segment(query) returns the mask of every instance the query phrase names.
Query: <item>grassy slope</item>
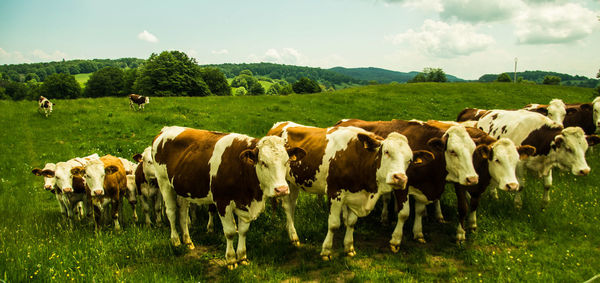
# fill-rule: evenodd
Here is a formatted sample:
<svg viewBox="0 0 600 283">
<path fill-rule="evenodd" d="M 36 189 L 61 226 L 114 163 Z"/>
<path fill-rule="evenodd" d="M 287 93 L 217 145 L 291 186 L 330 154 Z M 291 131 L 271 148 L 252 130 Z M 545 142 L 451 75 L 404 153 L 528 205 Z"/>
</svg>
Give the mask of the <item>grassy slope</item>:
<svg viewBox="0 0 600 283">
<path fill-rule="evenodd" d="M 80 85 L 83 88 L 88 80 L 92 73 L 85 73 L 83 74 L 78 74 L 74 75 L 74 76 L 76 80 Z"/>
<path fill-rule="evenodd" d="M 284 231 L 285 218 L 281 209 L 274 214 L 269 208 L 252 224 L 248 236 L 248 255 L 253 264 L 228 272 L 223 268 L 225 244 L 218 220 L 215 234 L 206 234 L 204 213 L 191 233 L 198 250 L 189 252 L 169 247 L 168 228 L 147 228 L 135 226 L 129 219 L 124 224 L 124 232 L 114 235 L 109 228 L 95 236 L 90 221 L 75 224 L 74 229 L 66 229 L 53 196 L 41 189 L 41 179 L 29 173 L 33 167 L 92 153 L 116 155 L 129 158 L 149 145 L 162 126 L 177 125 L 263 136 L 275 121 L 291 120 L 301 123 L 325 127 L 343 118 L 358 118 L 371 120 L 406 119 L 431 119 L 452 120 L 463 107 L 497 108 L 516 108 L 532 102 L 544 103 L 557 96 L 568 102 L 589 101 L 594 97 L 589 89 L 552 86 L 468 83 L 464 84 L 419 84 L 370 86 L 314 95 L 186 98 L 152 98 L 145 112 L 130 112 L 126 98 L 59 100 L 51 118 L 45 119 L 37 113 L 35 102 L 0 101 L 0 116 L 5 128 L 0 132 L 0 216 L 0 279 L 23 281 L 31 278 L 40 279 L 115 281 L 204 281 L 209 280 L 246 281 L 281 280 L 289 278 L 333 281 L 340 279 L 446 281 L 451 280 L 532 280 L 584 281 L 600 271 L 600 254 L 598 188 L 600 162 L 597 151 L 587 155 L 593 173 L 586 177 L 556 174 L 550 207 L 544 212 L 540 211 L 541 182 L 530 177 L 524 196 L 524 209 L 514 212 L 511 196 L 501 193 L 499 201 L 491 200 L 487 194 L 483 198 L 479 214 L 479 231 L 467 234 L 468 242 L 460 248 L 453 243 L 456 224 L 455 198 L 450 188 L 444 196 L 442 205 L 448 224 L 425 223 L 424 230 L 428 243 L 423 245 L 412 242 L 412 219 L 407 222 L 401 251 L 395 255 L 387 250 L 392 227 L 377 224 L 378 209 L 358 222 L 355 236 L 356 258 L 349 259 L 342 256 L 342 229 L 336 235 L 334 245 L 336 258 L 331 262 L 322 262 L 318 254 L 326 231 L 327 205 L 312 196 L 300 195 L 296 224 L 303 246 L 298 249 L 291 247 Z M 125 205 L 127 216 L 130 212 L 129 206 Z"/>
</svg>

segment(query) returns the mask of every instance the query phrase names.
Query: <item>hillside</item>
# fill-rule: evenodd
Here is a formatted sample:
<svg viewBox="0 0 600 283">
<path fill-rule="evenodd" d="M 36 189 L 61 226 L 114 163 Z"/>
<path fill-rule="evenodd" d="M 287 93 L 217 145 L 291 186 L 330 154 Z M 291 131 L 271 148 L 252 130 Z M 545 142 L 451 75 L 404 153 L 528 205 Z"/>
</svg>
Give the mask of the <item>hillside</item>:
<svg viewBox="0 0 600 283">
<path fill-rule="evenodd" d="M 545 76 L 556 76 L 561 78 L 561 85 L 574 86 L 593 88 L 599 85 L 600 80 L 577 75 L 573 76 L 568 74 L 554 72 L 548 71 L 541 71 L 537 70 L 535 71 L 531 71 L 517 72 L 517 78 L 521 77 L 525 80 L 531 81 L 535 82 L 539 84 L 543 83 Z M 496 80 L 499 74 L 485 74 L 478 79 L 479 82 L 492 82 Z M 505 72 L 514 80 L 514 72 Z"/>
<path fill-rule="evenodd" d="M 453 120 L 463 107 L 498 108 L 516 108 L 532 102 L 545 103 L 554 98 L 561 98 L 567 102 L 591 101 L 594 96 L 590 89 L 573 87 L 495 83 L 464 83 L 459 84 L 417 83 L 357 87 L 322 94 L 278 96 L 207 97 L 153 97 L 144 111 L 132 112 L 126 98 L 112 98 L 58 100 L 52 115 L 47 120 L 37 113 L 37 102 L 0 100 L 0 119 L 5 123 L 0 135 L 0 215 L 0 278 L 7 282 L 42 281 L 90 281 L 171 282 L 356 281 L 431 282 L 435 281 L 582 282 L 597 274 L 600 267 L 599 208 L 600 157 L 597 149 L 586 155 L 592 171 L 588 177 L 577 177 L 556 171 L 549 207 L 541 211 L 542 182 L 531 175 L 524 185 L 523 209 L 515 210 L 511 194 L 499 192 L 500 200 L 492 199 L 488 192 L 483 195 L 477 214 L 478 230 L 467 233 L 467 241 L 462 245 L 455 245 L 457 218 L 456 200 L 453 187 L 449 185 L 442 198 L 442 209 L 447 222 L 423 221 L 426 245 L 412 240 L 412 218 L 407 221 L 400 253 L 394 254 L 389 251 L 389 239 L 394 227 L 379 223 L 380 204 L 371 214 L 358 220 L 354 236 L 357 255 L 352 258 L 345 257 L 343 251 L 344 227 L 335 232 L 333 261 L 323 262 L 319 254 L 327 229 L 328 205 L 320 198 L 301 192 L 296 211 L 296 226 L 302 245 L 297 249 L 288 242 L 283 211 L 268 206 L 251 226 L 247 235 L 249 265 L 229 272 L 225 266 L 225 241 L 219 220 L 215 220 L 215 233 L 206 232 L 206 207 L 200 207 L 197 221 L 191 224 L 191 237 L 197 247 L 193 251 L 171 247 L 168 226 L 150 227 L 133 223 L 130 205 L 123 205 L 123 231 L 115 234 L 109 226 L 95 234 L 93 221 L 76 222 L 71 226 L 62 218 L 54 195 L 42 189 L 42 179 L 31 174 L 32 168 L 92 153 L 109 154 L 130 158 L 149 145 L 163 126 L 174 125 L 263 136 L 275 122 L 289 120 L 308 125 L 327 127 L 344 118 L 359 118 L 368 120 L 413 119 Z"/>
<path fill-rule="evenodd" d="M 345 75 L 364 81 L 376 81 L 379 83 L 384 83 L 397 82 L 404 83 L 410 80 L 419 73 L 415 71 L 406 73 L 407 72 L 401 72 L 393 71 L 385 69 L 370 67 L 366 68 L 355 68 L 333 67 L 335 68 L 327 69 L 344 75 Z M 449 82 L 462 82 L 466 80 L 464 80 L 452 75 L 446 74 L 446 76 Z"/>
</svg>

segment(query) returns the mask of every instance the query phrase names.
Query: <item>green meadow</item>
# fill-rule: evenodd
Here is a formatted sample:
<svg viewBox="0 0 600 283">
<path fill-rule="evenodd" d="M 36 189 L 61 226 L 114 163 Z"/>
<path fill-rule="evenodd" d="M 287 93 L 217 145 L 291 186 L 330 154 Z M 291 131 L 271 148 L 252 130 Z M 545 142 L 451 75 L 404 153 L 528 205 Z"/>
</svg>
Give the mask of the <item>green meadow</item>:
<svg viewBox="0 0 600 283">
<path fill-rule="evenodd" d="M 591 89 L 574 87 L 493 83 L 426 83 L 365 86 L 333 92 L 307 95 L 216 97 L 152 97 L 145 111 L 131 111 L 126 97 L 93 99 L 57 100 L 50 118 L 38 114 L 36 101 L 0 101 L 0 120 L 4 123 L 0 135 L 0 282 L 36 281 L 163 282 L 231 281 L 236 282 L 291 281 L 466 281 L 475 282 L 498 281 L 537 281 L 582 282 L 600 273 L 600 156 L 598 148 L 586 154 L 592 171 L 586 178 L 555 171 L 551 202 L 546 210 L 541 210 L 542 181 L 531 175 L 526 182 L 522 210 L 515 210 L 511 194 L 500 191 L 500 200 L 494 200 L 487 192 L 482 198 L 478 214 L 478 230 L 467 234 L 467 242 L 458 246 L 454 239 L 457 223 L 457 212 L 453 187 L 448 185 L 442 199 L 442 210 L 448 223 L 443 224 L 424 218 L 425 245 L 412 240 L 412 217 L 406 222 L 402 247 L 397 254 L 390 252 L 388 243 L 393 229 L 393 224 L 379 224 L 380 205 L 368 216 L 358 220 L 355 235 L 356 257 L 346 258 L 343 252 L 343 226 L 335 235 L 333 261 L 323 262 L 319 254 L 327 229 L 328 205 L 322 198 L 301 194 L 296 212 L 296 226 L 302 245 L 296 249 L 288 241 L 283 210 L 268 206 L 261 216 L 251 224 L 247 240 L 248 256 L 252 264 L 228 271 L 224 260 L 225 242 L 219 219 L 215 221 L 215 233 L 206 232 L 207 208 L 201 208 L 190 232 L 197 249 L 173 248 L 170 244 L 168 227 L 148 227 L 132 222 L 130 205 L 124 203 L 125 219 L 122 232 L 116 233 L 109 227 L 96 234 L 90 218 L 70 225 L 63 219 L 53 194 L 44 191 L 42 178 L 32 175 L 31 170 L 48 162 L 56 162 L 93 153 L 114 155 L 130 159 L 149 145 L 163 126 L 176 125 L 220 131 L 243 133 L 257 137 L 263 136 L 275 122 L 289 120 L 308 125 L 326 127 L 345 117 L 369 120 L 414 119 L 454 120 L 463 107 L 518 109 L 529 103 L 547 103 L 553 98 L 560 98 L 567 102 L 586 102 L 595 98 Z"/>
</svg>

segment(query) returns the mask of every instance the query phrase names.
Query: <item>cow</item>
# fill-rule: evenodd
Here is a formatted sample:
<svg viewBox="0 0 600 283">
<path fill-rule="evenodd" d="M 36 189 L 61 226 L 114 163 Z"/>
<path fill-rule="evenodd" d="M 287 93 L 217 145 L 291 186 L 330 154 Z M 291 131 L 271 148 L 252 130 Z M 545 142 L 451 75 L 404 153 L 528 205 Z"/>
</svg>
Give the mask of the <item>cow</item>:
<svg viewBox="0 0 600 283">
<path fill-rule="evenodd" d="M 520 180 L 525 176 L 525 169 L 533 171 L 544 180 L 544 192 L 542 200 L 542 208 L 546 207 L 550 200 L 549 191 L 552 185 L 552 169 L 556 167 L 570 171 L 573 175 L 582 176 L 588 175 L 591 170 L 585 159 L 585 153 L 589 146 L 599 143 L 600 137 L 593 135 L 586 135 L 580 127 L 564 127 L 541 114 L 525 110 L 485 110 L 486 114 L 477 120 L 477 127 L 495 138 L 507 138 L 511 140 L 517 145 L 529 145 L 536 148 L 535 155 L 520 161 L 517 172 Z M 522 208 L 521 189 L 516 193 L 514 201 L 517 208 Z M 461 121 L 469 118 L 459 114 L 457 120 Z M 474 108 L 467 111 L 463 110 L 461 113 L 473 112 Z"/>
<path fill-rule="evenodd" d="M 149 103 L 149 97 L 136 94 L 130 94 L 129 97 L 130 108 L 133 110 L 136 110 L 135 107 L 136 104 L 138 106 L 137 110 L 141 110 L 139 109 L 143 110 L 145 105 Z"/>
<path fill-rule="evenodd" d="M 459 223 L 457 230 L 456 239 L 459 243 L 466 240 L 465 225 L 465 220 L 468 216 L 469 228 L 473 230 L 477 229 L 476 218 L 476 213 L 479 203 L 480 197 L 489 185 L 507 191 L 516 191 L 520 188 L 516 174 L 516 168 L 519 160 L 532 156 L 535 152 L 535 148 L 527 145 L 517 146 L 509 139 L 505 138 L 496 139 L 479 129 L 472 127 L 466 127 L 468 133 L 478 147 L 484 145 L 480 151 L 476 151 L 473 156 L 473 165 L 479 177 L 479 183 L 469 186 L 454 183 L 455 191 L 457 198 L 457 204 L 459 215 Z M 457 123 L 455 122 L 444 122 L 428 121 L 428 123 L 435 123 L 436 127 L 447 128 Z M 437 215 L 441 215 L 439 200 L 436 200 Z M 467 201 L 467 193 L 471 199 Z"/>
<path fill-rule="evenodd" d="M 530 104 L 526 105 L 523 109 L 530 111 L 539 113 L 546 116 L 558 124 L 562 125 L 565 118 L 570 112 L 574 112 L 576 110 L 572 108 L 567 108 L 564 102 L 560 99 L 552 99 L 548 105 L 536 104 Z"/>
<path fill-rule="evenodd" d="M 102 223 L 102 218 L 107 205 L 111 203 L 111 208 L 110 215 L 114 222 L 114 227 L 115 231 L 120 231 L 121 227 L 119 221 L 119 212 L 121 211 L 122 201 L 121 201 L 124 196 L 127 189 L 127 180 L 125 168 L 121 160 L 111 155 L 106 155 L 89 162 L 83 167 L 76 167 L 72 170 L 74 174 L 85 178 L 87 189 L 87 193 L 90 198 L 93 206 L 93 210 L 95 227 L 95 231 L 98 232 Z"/>
<path fill-rule="evenodd" d="M 151 218 L 151 210 L 155 216 L 156 225 L 160 226 L 162 223 L 162 212 L 164 208 L 162 196 L 160 192 L 151 155 L 152 147 L 148 146 L 140 155 L 139 153 L 133 156 L 133 158 L 138 164 L 134 173 L 134 184 L 137 190 L 137 194 L 140 198 L 142 204 L 142 208 L 145 215 L 145 222 L 149 227 L 152 223 Z M 128 180 L 128 187 L 129 185 L 129 178 Z"/>
<path fill-rule="evenodd" d="M 565 105 L 566 114 L 561 124 L 565 127 L 579 127 L 583 129 L 586 135 L 590 135 L 596 133 L 598 128 L 600 128 L 600 97 L 596 97 L 591 103 L 571 103 Z M 551 118 L 550 114 L 554 111 L 547 105 L 537 105 L 535 111 Z"/>
<path fill-rule="evenodd" d="M 75 213 L 76 219 L 81 219 L 85 214 L 90 216 L 91 208 L 86 192 L 86 184 L 83 177 L 75 173 L 77 168 L 84 166 L 89 162 L 100 157 L 96 153 L 82 158 L 74 158 L 64 162 L 60 162 L 56 163 L 55 175 L 56 183 L 56 188 L 60 195 L 61 200 L 67 211 L 67 217 L 70 221 Z"/>
<path fill-rule="evenodd" d="M 32 171 L 33 174 L 37 176 L 43 176 L 44 180 L 44 189 L 54 194 L 58 202 L 61 213 L 66 216 L 67 212 L 66 208 L 61 198 L 61 194 L 59 189 L 57 188 L 56 183 L 55 173 L 56 169 L 56 163 L 46 163 L 43 169 L 38 168 L 34 168 Z"/>
<path fill-rule="evenodd" d="M 377 135 L 356 127 L 341 127 L 323 128 L 309 127 L 287 121 L 274 124 L 267 134 L 284 137 L 287 145 L 301 147 L 308 153 L 301 162 L 291 163 L 289 173 L 287 177 L 290 184 L 290 195 L 284 198 L 283 204 L 286 214 L 287 228 L 290 239 L 294 245 L 300 245 L 294 225 L 294 212 L 299 190 L 315 194 L 326 195 L 330 202 L 328 225 L 328 231 L 322 246 L 321 256 L 323 260 L 331 260 L 334 231 L 340 227 L 340 213 L 342 214 L 346 230 L 344 241 L 344 250 L 347 256 L 353 257 L 356 253 L 353 243 L 354 226 L 358 219 L 369 214 L 382 194 L 398 190 L 406 191 L 407 178 L 406 171 L 409 165 L 424 166 L 433 159 L 433 153 L 424 150 L 412 151 L 405 136 L 396 133 L 388 135 L 385 139 Z"/>
<path fill-rule="evenodd" d="M 435 159 L 424 166 L 410 166 L 407 171 L 408 179 L 408 193 L 415 198 L 415 219 L 413 229 L 413 238 L 419 242 L 425 243 L 422 227 L 422 218 L 426 210 L 426 205 L 440 198 L 444 190 L 446 181 L 458 183 L 465 185 L 473 185 L 478 183 L 479 178 L 473 166 L 472 156 L 476 151 L 485 150 L 483 146 L 477 147 L 463 125 L 453 125 L 448 128 L 440 128 L 434 123 L 415 120 L 406 121 L 402 120 L 382 121 L 366 121 L 354 119 L 337 121 L 336 126 L 355 126 L 384 137 L 392 133 L 399 133 L 405 135 L 408 139 L 408 143 L 413 150 L 426 150 L 432 152 Z M 407 193 L 403 191 L 395 191 L 394 195 L 399 206 L 398 220 L 390 241 L 391 252 L 398 252 L 402 240 L 404 224 L 409 215 L 410 210 Z M 436 215 L 439 220 L 443 219 L 443 215 Z"/>
<path fill-rule="evenodd" d="M 188 229 L 188 203 L 205 204 L 215 204 L 222 224 L 227 243 L 225 255 L 228 269 L 234 269 L 238 263 L 245 265 L 249 263 L 246 254 L 246 235 L 251 221 L 255 220 L 264 209 L 266 198 L 288 195 L 289 191 L 285 178 L 287 162 L 300 160 L 305 154 L 303 149 L 296 147 L 286 149 L 284 140 L 279 137 L 269 136 L 258 139 L 242 134 L 214 132 L 175 126 L 163 128 L 155 138 L 152 145 L 152 158 L 159 187 L 165 203 L 167 216 L 171 229 L 171 241 L 174 246 L 180 246 L 179 235 L 175 226 L 178 195 L 184 199 L 179 210 L 180 227 L 183 234 L 183 241 L 190 250 L 194 248 Z M 237 228 L 238 240 L 237 254 L 233 247 L 233 242 L 236 231 L 235 214 L 238 218 Z"/>
<path fill-rule="evenodd" d="M 135 223 L 138 221 L 138 218 L 136 210 L 137 198 L 138 195 L 135 180 L 135 172 L 138 165 L 124 158 L 118 157 L 122 163 L 124 167 L 126 173 L 127 179 L 127 189 L 125 192 L 124 198 L 126 198 L 132 209 L 132 217 Z M 122 216 L 122 211 L 120 215 Z"/>
<path fill-rule="evenodd" d="M 45 117 L 48 117 L 51 113 L 52 112 L 54 103 L 53 103 L 49 100 L 43 96 L 39 96 L 41 97 L 38 100 L 38 107 L 39 105 L 38 111 L 42 111 L 44 113 Z"/>
</svg>

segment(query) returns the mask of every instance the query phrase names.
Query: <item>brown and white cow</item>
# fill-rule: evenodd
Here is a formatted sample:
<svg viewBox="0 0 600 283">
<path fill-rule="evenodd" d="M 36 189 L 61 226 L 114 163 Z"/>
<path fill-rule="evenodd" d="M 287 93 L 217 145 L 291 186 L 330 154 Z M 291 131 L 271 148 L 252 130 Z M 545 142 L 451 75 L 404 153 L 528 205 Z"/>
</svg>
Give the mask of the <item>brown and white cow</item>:
<svg viewBox="0 0 600 283">
<path fill-rule="evenodd" d="M 565 127 L 579 127 L 583 129 L 585 133 L 589 135 L 596 133 L 598 128 L 600 128 L 600 97 L 596 97 L 591 103 L 573 103 L 565 105 L 566 114 L 561 124 Z M 537 112 L 552 118 L 550 115 L 553 111 L 550 106 L 542 105 L 538 105 L 535 110 Z"/>
<path fill-rule="evenodd" d="M 43 169 L 38 168 L 34 168 L 32 171 L 33 174 L 37 176 L 43 176 L 44 180 L 44 189 L 54 194 L 58 202 L 61 213 L 66 216 L 67 214 L 67 210 L 62 200 L 60 190 L 56 186 L 56 177 L 55 179 L 56 163 L 46 163 Z"/>
<path fill-rule="evenodd" d="M 578 127 L 570 127 L 564 128 L 547 117 L 537 113 L 524 110 L 488 110 L 477 122 L 477 127 L 496 138 L 507 138 L 511 140 L 517 145 L 529 145 L 535 147 L 536 151 L 534 155 L 521 161 L 517 173 L 520 180 L 525 176 L 525 167 L 544 179 L 544 193 L 541 206 L 546 206 L 550 200 L 549 190 L 552 185 L 552 169 L 556 167 L 570 171 L 573 175 L 582 176 L 589 174 L 590 169 L 585 159 L 585 153 L 589 146 L 600 142 L 600 137 L 593 135 L 586 136 L 583 130 Z M 515 203 L 517 207 L 522 207 L 522 201 L 520 191 L 515 196 Z M 462 121 L 465 117 L 459 115 L 458 120 Z"/>
<path fill-rule="evenodd" d="M 94 214 L 95 230 L 98 231 L 102 222 L 102 216 L 107 205 L 111 203 L 111 216 L 114 222 L 114 228 L 117 232 L 121 229 L 119 221 L 119 214 L 122 204 L 121 200 L 127 189 L 127 181 L 126 172 L 122 162 L 120 159 L 111 155 L 106 155 L 98 159 L 90 161 L 83 167 L 77 167 L 72 170 L 74 174 L 84 177 L 87 185 L 87 194 L 90 196 L 93 207 Z"/>
<path fill-rule="evenodd" d="M 137 190 L 137 194 L 140 198 L 142 204 L 142 208 L 145 215 L 145 222 L 149 227 L 152 223 L 151 216 L 151 212 L 154 213 L 156 224 L 160 226 L 162 223 L 162 212 L 164 208 L 163 200 L 161 195 L 156 177 L 155 171 L 151 154 L 152 147 L 150 146 L 144 150 L 142 154 L 138 154 L 134 155 L 133 159 L 138 162 L 134 175 L 134 184 Z"/>
<path fill-rule="evenodd" d="M 305 153 L 301 148 L 294 147 L 286 150 L 284 140 L 279 137 L 269 136 L 259 139 L 235 133 L 221 133 L 174 126 L 163 128 L 152 144 L 152 154 L 156 177 L 165 202 L 167 215 L 171 228 L 171 241 L 176 246 L 180 245 L 179 235 L 175 226 L 177 196 L 183 197 L 186 201 L 180 203 L 180 227 L 183 233 L 183 241 L 191 250 L 193 246 L 188 229 L 188 202 L 199 204 L 215 204 L 221 221 L 227 242 L 226 257 L 228 268 L 235 268 L 238 264 L 248 264 L 246 253 L 246 235 L 251 221 L 255 220 L 264 209 L 266 198 L 288 195 L 289 191 L 285 176 L 287 172 L 286 164 L 290 161 L 301 159 Z M 233 242 L 236 231 L 235 214 L 238 218 L 237 228 L 238 240 L 237 254 L 233 247 Z"/>
<path fill-rule="evenodd" d="M 410 164 L 424 165 L 434 158 L 430 151 L 412 151 L 405 136 L 395 133 L 384 138 L 356 127 L 335 127 L 325 129 L 300 125 L 292 122 L 281 122 L 275 124 L 267 134 L 284 137 L 287 146 L 296 146 L 304 148 L 307 154 L 302 161 L 291 163 L 288 179 L 291 185 L 289 197 L 284 198 L 283 204 L 286 214 L 288 233 L 293 244 L 298 245 L 299 241 L 294 224 L 294 212 L 299 190 L 315 194 L 327 195 L 330 202 L 330 209 L 328 221 L 328 232 L 322 247 L 321 255 L 324 260 L 331 259 L 334 231 L 340 227 L 340 214 L 342 214 L 346 230 L 344 241 L 344 251 L 349 257 L 356 254 L 353 244 L 353 230 L 358 218 L 366 216 L 373 208 L 381 195 L 396 190 L 406 191 L 407 178 L 406 171 Z"/>
<path fill-rule="evenodd" d="M 135 223 L 138 221 L 138 218 L 136 210 L 137 198 L 138 195 L 135 180 L 135 172 L 138 165 L 124 158 L 118 157 L 122 163 L 124 167 L 126 173 L 127 179 L 127 189 L 124 196 L 127 200 L 130 205 L 132 209 L 132 217 Z M 122 217 L 122 210 L 120 214 Z"/>
<path fill-rule="evenodd" d="M 549 118 L 558 124 L 562 125 L 565 118 L 569 111 L 574 111 L 574 109 L 568 110 L 564 102 L 560 99 L 552 99 L 548 105 L 538 104 L 530 104 L 526 105 L 523 109 L 530 111 L 539 113 Z"/>
<path fill-rule="evenodd" d="M 77 157 L 64 162 L 57 162 L 55 171 L 56 187 L 60 195 L 61 200 L 67 211 L 67 216 L 70 220 L 74 215 L 79 219 L 85 215 L 91 215 L 91 208 L 88 197 L 86 195 L 86 186 L 84 178 L 77 174 L 73 174 L 78 171 L 73 169 L 85 166 L 90 161 L 95 160 L 100 157 L 96 154 L 93 154 L 82 158 Z"/>
<path fill-rule="evenodd" d="M 46 118 L 47 117 L 52 113 L 54 103 L 53 103 L 49 100 L 43 96 L 40 96 L 39 100 L 38 98 L 38 103 L 39 107 L 38 110 L 43 112 Z"/>
<path fill-rule="evenodd" d="M 137 110 L 144 109 L 145 104 L 148 104 L 149 102 L 149 97 L 136 94 L 130 94 L 129 96 L 129 100 L 131 109 L 136 110 L 135 107 L 136 104 L 138 106 Z"/>
<path fill-rule="evenodd" d="M 465 127 L 461 125 L 454 125 L 448 128 L 439 126 L 434 123 L 414 120 L 408 121 L 401 120 L 383 121 L 365 121 L 353 119 L 339 121 L 336 126 L 356 126 L 384 137 L 392 133 L 399 133 L 405 135 L 408 139 L 408 143 L 413 150 L 426 150 L 434 153 L 435 159 L 424 166 L 410 166 L 407 171 L 408 179 L 408 193 L 415 198 L 415 219 L 413 229 L 413 235 L 416 240 L 423 243 L 425 242 L 422 230 L 422 218 L 426 210 L 426 205 L 440 198 L 444 190 L 446 181 L 469 185 L 477 184 L 479 178 L 473 166 L 472 157 L 476 149 L 476 145 L 470 137 Z M 398 220 L 390 241 L 390 245 L 393 252 L 397 252 L 402 240 L 404 224 L 409 215 L 410 210 L 407 193 L 400 191 L 394 191 L 396 203 L 401 206 L 398 215 Z M 444 217 L 437 215 L 438 219 Z"/>
<path fill-rule="evenodd" d="M 519 160 L 531 156 L 535 153 L 535 148 L 527 145 L 517 146 L 509 139 L 505 138 L 501 138 L 497 140 L 481 130 L 473 127 L 466 127 L 468 133 L 475 143 L 482 150 L 476 150 L 473 156 L 473 165 L 479 177 L 479 181 L 477 184 L 468 186 L 454 183 L 455 191 L 457 198 L 457 204 L 459 215 L 459 223 L 456 236 L 457 242 L 466 240 L 465 231 L 465 220 L 468 214 L 469 229 L 476 229 L 476 213 L 479 203 L 480 198 L 490 184 L 494 188 L 499 188 L 506 191 L 516 191 L 520 188 L 516 175 L 516 168 Z M 430 122 L 435 123 L 437 127 L 446 128 L 456 124 L 456 122 Z M 441 215 L 441 211 L 438 200 L 436 203 L 437 215 Z M 467 199 L 467 193 L 469 194 L 470 200 Z"/>
</svg>

